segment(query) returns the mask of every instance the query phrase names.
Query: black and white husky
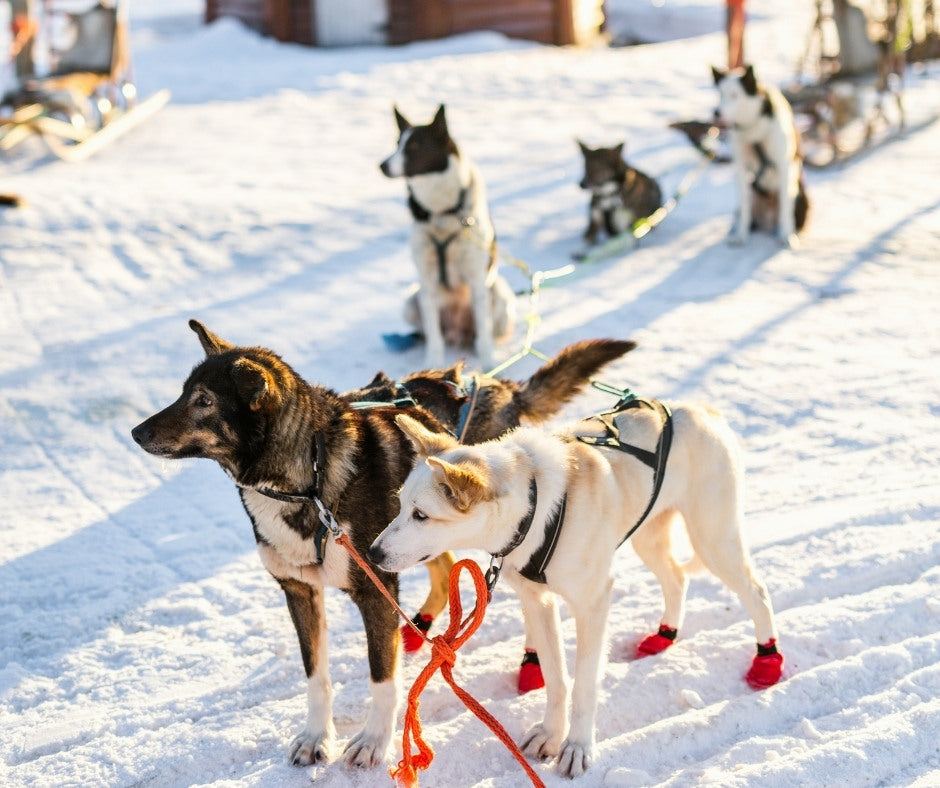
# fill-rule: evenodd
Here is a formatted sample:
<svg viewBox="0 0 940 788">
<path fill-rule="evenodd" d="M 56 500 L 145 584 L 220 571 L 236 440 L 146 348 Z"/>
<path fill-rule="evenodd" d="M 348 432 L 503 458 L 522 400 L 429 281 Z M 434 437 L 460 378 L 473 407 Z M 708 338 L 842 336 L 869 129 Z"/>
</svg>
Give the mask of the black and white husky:
<svg viewBox="0 0 940 788">
<path fill-rule="evenodd" d="M 419 280 L 405 306 L 405 319 L 424 335 L 427 366 L 436 367 L 443 365 L 445 343 L 460 347 L 472 345 L 481 364 L 489 369 L 494 362 L 494 342 L 511 333 L 515 315 L 514 293 L 497 271 L 495 232 L 490 218 L 483 181 L 477 166 L 461 152 L 449 133 L 442 104 L 430 124 L 415 127 L 394 107 L 394 112 L 400 135 L 397 148 L 379 167 L 387 177 L 405 177 L 408 188 L 408 204 L 414 219 L 411 244 Z"/>
<path fill-rule="evenodd" d="M 775 233 L 783 244 L 792 247 L 797 244 L 797 235 L 805 225 L 810 204 L 805 191 L 799 134 L 795 126 L 791 107 L 781 92 L 774 87 L 757 82 L 752 65 L 725 72 L 712 67 L 714 80 L 720 96 L 715 119 L 728 129 L 738 195 L 738 208 L 730 239 L 733 244 L 744 244 L 753 228 Z"/>
</svg>

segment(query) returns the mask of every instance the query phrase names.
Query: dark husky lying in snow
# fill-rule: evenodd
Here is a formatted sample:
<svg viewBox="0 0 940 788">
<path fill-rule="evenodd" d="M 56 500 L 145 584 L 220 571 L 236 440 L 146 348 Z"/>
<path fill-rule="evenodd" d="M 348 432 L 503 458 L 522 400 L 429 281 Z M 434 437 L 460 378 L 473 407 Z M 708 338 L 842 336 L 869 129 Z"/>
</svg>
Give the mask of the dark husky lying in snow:
<svg viewBox="0 0 940 788">
<path fill-rule="evenodd" d="M 372 701 L 364 726 L 346 745 L 345 762 L 350 765 L 371 768 L 383 760 L 393 732 L 399 693 L 397 674 L 399 635 L 397 615 L 368 578 L 329 537 L 308 497 L 316 496 L 330 511 L 361 555 L 398 512 L 397 491 L 412 468 L 415 452 L 393 420 L 403 409 L 431 431 L 443 432 L 456 426 L 468 397 L 460 385 L 460 367 L 414 374 L 397 386 L 381 374 L 363 391 L 340 395 L 320 385 L 307 383 L 276 354 L 261 347 L 234 347 L 194 320 L 190 322 L 207 356 L 188 376 L 179 399 L 132 430 L 133 439 L 151 454 L 167 458 L 203 457 L 216 460 L 238 485 L 242 502 L 252 522 L 262 562 L 283 589 L 298 636 L 307 679 L 308 721 L 289 749 L 293 764 L 307 765 L 324 759 L 335 733 L 331 711 L 332 689 L 327 667 L 324 586 L 344 589 L 360 610 L 366 630 Z M 523 421 L 540 422 L 557 412 L 602 366 L 634 348 L 632 341 L 592 340 L 570 346 L 523 383 L 488 379 L 476 401 L 464 440 L 490 439 Z M 397 596 L 398 575 L 376 570 L 389 591 Z M 381 404 L 382 400 L 400 399 L 402 387 L 409 394 L 404 403 Z M 372 400 L 371 407 L 354 407 L 362 399 Z"/>
</svg>

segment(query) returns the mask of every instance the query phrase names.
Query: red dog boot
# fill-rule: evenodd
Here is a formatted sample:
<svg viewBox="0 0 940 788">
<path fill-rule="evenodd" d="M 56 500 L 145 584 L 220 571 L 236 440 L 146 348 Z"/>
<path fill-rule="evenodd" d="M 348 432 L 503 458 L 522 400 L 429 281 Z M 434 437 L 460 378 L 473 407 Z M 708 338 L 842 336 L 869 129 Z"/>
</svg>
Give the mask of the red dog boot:
<svg viewBox="0 0 940 788">
<path fill-rule="evenodd" d="M 660 653 L 672 645 L 677 635 L 677 629 L 661 624 L 657 633 L 649 634 L 638 644 L 636 652 L 636 658 L 640 658 Z"/>
<path fill-rule="evenodd" d="M 765 644 L 758 644 L 757 653 L 745 678 L 751 689 L 759 690 L 769 687 L 778 682 L 781 677 L 784 663 L 784 657 L 777 649 L 776 640 L 772 638 Z"/>
<path fill-rule="evenodd" d="M 535 650 L 526 648 L 519 672 L 518 681 L 518 691 L 520 695 L 542 688 L 545 684 L 538 656 Z"/>
<path fill-rule="evenodd" d="M 409 625 L 405 624 L 401 629 L 403 646 L 406 653 L 413 653 L 420 650 L 425 641 Z M 417 628 L 423 632 L 428 632 L 431 626 L 433 620 L 432 616 L 417 613 L 412 620 L 412 621 Z"/>
</svg>

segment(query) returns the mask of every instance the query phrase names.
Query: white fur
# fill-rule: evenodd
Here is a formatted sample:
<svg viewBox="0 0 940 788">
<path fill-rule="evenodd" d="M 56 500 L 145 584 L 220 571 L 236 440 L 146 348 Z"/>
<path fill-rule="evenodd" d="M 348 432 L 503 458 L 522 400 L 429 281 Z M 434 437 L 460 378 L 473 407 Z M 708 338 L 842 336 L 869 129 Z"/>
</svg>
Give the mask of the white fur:
<svg viewBox="0 0 940 788">
<path fill-rule="evenodd" d="M 773 110 L 771 115 L 761 114 L 765 95 L 749 95 L 742 86 L 740 69 L 728 73 L 716 83 L 719 93 L 718 118 L 728 129 L 738 200 L 737 216 L 730 237 L 730 242 L 736 245 L 744 244 L 748 240 L 752 222 L 752 181 L 760 165 L 752 146 L 759 143 L 774 167 L 775 177 L 761 182 L 764 188 L 777 191 L 777 212 L 776 233 L 782 244 L 792 247 L 799 245 L 794 224 L 794 206 L 798 191 L 802 165 L 798 150 L 799 146 L 791 107 L 780 91 L 771 86 L 761 84 L 760 88 L 769 100 Z"/>
<path fill-rule="evenodd" d="M 593 757 L 597 687 L 606 648 L 606 623 L 612 585 L 611 566 L 616 547 L 647 506 L 652 490 L 652 470 L 626 453 L 566 439 L 566 435 L 601 435 L 604 430 L 596 420 L 586 420 L 557 435 L 523 427 L 498 440 L 476 446 L 446 449 L 436 459 L 476 470 L 485 481 L 485 495 L 464 512 L 456 508 L 442 483 L 441 466 L 431 459 L 417 464 L 400 491 L 401 512 L 373 544 L 374 555 L 383 555 L 381 567 L 397 572 L 447 549 L 482 549 L 495 554 L 508 544 L 529 507 L 528 492 L 532 477 L 537 482 L 538 502 L 532 527 L 524 541 L 504 558 L 503 575 L 520 598 L 527 630 L 539 655 L 546 684 L 545 718 L 522 738 L 522 747 L 529 757 L 557 757 L 557 769 L 567 778 L 583 774 Z M 678 629 L 683 620 L 686 586 L 685 570 L 671 554 L 670 527 L 677 519 L 685 524 L 694 551 L 701 562 L 739 596 L 753 619 L 760 644 L 777 637 L 767 591 L 756 577 L 742 536 L 741 469 L 734 436 L 722 418 L 704 407 L 678 403 L 673 406 L 674 439 L 660 494 L 649 516 L 631 540 L 639 556 L 660 581 L 665 600 L 664 624 Z M 543 540 L 545 521 L 567 490 L 567 513 L 556 550 L 546 570 L 547 586 L 529 581 L 518 573 Z M 623 441 L 653 451 L 662 427 L 657 413 L 635 408 L 616 417 Z M 569 692 L 554 593 L 563 597 L 576 622 L 577 646 L 570 719 L 567 714 Z"/>
</svg>

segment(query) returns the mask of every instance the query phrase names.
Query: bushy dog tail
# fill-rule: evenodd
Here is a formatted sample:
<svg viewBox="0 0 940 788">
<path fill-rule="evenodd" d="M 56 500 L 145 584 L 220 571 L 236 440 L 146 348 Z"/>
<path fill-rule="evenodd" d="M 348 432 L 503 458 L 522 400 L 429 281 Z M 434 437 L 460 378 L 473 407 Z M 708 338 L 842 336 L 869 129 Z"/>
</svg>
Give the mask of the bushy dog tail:
<svg viewBox="0 0 940 788">
<path fill-rule="evenodd" d="M 22 200 L 19 196 L 10 194 L 0 194 L 0 206 L 11 207 L 17 207 L 23 204 Z"/>
<path fill-rule="evenodd" d="M 604 366 L 635 348 L 637 343 L 629 340 L 595 339 L 586 340 L 567 346 L 559 354 L 544 365 L 527 381 L 521 384 L 514 396 L 518 407 L 521 420 L 530 423 L 539 423 L 552 417 L 569 401 L 584 388 L 592 376 Z"/>
</svg>

